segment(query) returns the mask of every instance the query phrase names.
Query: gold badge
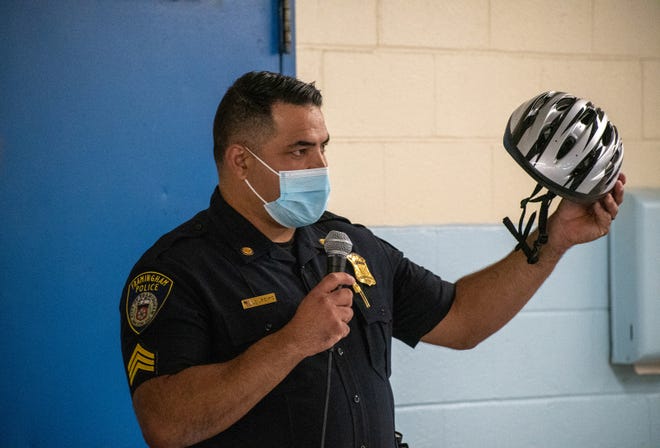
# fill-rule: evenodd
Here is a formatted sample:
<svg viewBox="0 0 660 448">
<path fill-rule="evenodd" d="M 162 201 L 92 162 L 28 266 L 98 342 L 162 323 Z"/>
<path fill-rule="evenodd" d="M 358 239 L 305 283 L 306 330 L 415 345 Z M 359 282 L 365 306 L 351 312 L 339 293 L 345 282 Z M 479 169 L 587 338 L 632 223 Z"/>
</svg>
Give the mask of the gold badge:
<svg viewBox="0 0 660 448">
<path fill-rule="evenodd" d="M 275 292 L 267 294 L 250 298 L 244 299 L 241 302 L 243 309 L 247 309 L 256 307 L 261 306 L 272 303 L 277 302 Z"/>
<path fill-rule="evenodd" d="M 254 250 L 251 248 L 246 246 L 241 248 L 241 253 L 246 256 L 250 256 L 254 255 Z"/>
<path fill-rule="evenodd" d="M 370 272 L 366 263 L 365 259 L 359 255 L 355 253 L 351 253 L 346 257 L 353 267 L 356 279 L 360 282 L 369 286 L 373 286 L 376 284 L 376 280 Z"/>
<path fill-rule="evenodd" d="M 173 282 L 169 277 L 157 272 L 150 271 L 139 274 L 129 283 L 127 288 L 126 311 L 129 325 L 134 332 L 138 334 L 146 328 L 153 320 L 164 304 L 170 293 L 173 286 Z"/>
<path fill-rule="evenodd" d="M 142 370 L 150 372 L 155 372 L 155 354 L 147 350 L 138 343 L 135 348 L 128 363 L 127 368 L 129 379 L 129 384 L 132 386 L 135 377 L 138 371 Z"/>
</svg>

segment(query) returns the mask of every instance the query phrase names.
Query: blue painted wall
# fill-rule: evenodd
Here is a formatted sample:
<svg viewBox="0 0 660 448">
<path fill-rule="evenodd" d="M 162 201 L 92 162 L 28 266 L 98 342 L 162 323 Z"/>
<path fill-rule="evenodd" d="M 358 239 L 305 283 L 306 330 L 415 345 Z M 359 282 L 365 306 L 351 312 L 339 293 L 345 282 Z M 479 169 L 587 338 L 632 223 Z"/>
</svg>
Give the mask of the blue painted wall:
<svg viewBox="0 0 660 448">
<path fill-rule="evenodd" d="M 466 448 L 497 447 L 516 448 L 531 447 L 660 448 L 660 376 L 637 376 L 631 366 L 610 364 L 610 339 L 608 275 L 608 240 L 602 239 L 594 243 L 573 248 L 523 311 L 502 330 L 471 351 L 453 351 L 421 344 L 415 350 L 395 341 L 392 379 L 397 405 L 397 426 L 411 446 L 417 448 L 455 447 Z M 514 245 L 514 240 L 503 226 L 440 226 L 433 227 L 377 228 L 376 233 L 396 245 L 410 257 L 450 280 L 455 280 L 506 255 Z"/>
<path fill-rule="evenodd" d="M 217 180 L 212 154 L 211 128 L 215 109 L 224 91 L 238 75 L 257 68 L 294 74 L 294 54 L 280 55 L 278 0 L 205 1 L 124 0 L 2 0 L 0 4 L 0 359 L 0 447 L 135 447 L 144 445 L 132 410 L 120 353 L 118 304 L 123 284 L 134 262 L 156 238 L 205 206 Z"/>
</svg>

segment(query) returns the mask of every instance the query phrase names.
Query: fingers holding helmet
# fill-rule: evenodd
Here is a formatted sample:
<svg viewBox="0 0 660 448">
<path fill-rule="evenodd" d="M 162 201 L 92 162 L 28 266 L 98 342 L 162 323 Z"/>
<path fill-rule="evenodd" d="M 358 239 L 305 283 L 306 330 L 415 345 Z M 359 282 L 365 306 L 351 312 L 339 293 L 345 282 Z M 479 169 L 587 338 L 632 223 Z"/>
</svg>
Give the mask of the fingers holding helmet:
<svg viewBox="0 0 660 448">
<path fill-rule="evenodd" d="M 622 172 L 620 172 L 616 184 L 611 192 L 616 202 L 618 206 L 623 202 L 625 191 L 626 175 Z"/>
<path fill-rule="evenodd" d="M 585 204 L 574 202 L 570 199 L 564 199 L 551 219 L 552 225 L 550 232 L 550 237 L 556 245 L 562 246 L 564 251 L 574 245 L 593 241 L 608 234 L 612 223 L 618 214 L 620 205 L 623 201 L 624 195 L 625 175 L 621 173 L 611 191 L 596 201 L 590 204 Z"/>
<path fill-rule="evenodd" d="M 611 222 L 615 219 L 619 211 L 619 207 L 623 201 L 624 197 L 624 186 L 626 181 L 626 177 L 624 173 L 619 173 L 619 176 L 612 189 L 609 193 L 602 198 L 599 202 L 603 209 L 603 211 L 609 215 Z"/>
</svg>

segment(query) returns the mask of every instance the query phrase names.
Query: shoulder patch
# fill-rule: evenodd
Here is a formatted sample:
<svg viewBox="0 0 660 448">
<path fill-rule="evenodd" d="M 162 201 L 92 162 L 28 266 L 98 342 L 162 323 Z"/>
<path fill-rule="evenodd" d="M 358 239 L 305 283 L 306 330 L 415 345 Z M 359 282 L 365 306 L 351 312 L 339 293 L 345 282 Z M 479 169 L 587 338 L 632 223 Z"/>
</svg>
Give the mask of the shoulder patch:
<svg viewBox="0 0 660 448">
<path fill-rule="evenodd" d="M 168 277 L 163 274 L 152 271 L 148 271 L 140 274 L 133 278 L 128 285 L 126 301 L 126 313 L 128 322 L 131 328 L 136 334 L 140 334 L 154 319 L 166 301 L 173 287 L 173 281 Z"/>
</svg>

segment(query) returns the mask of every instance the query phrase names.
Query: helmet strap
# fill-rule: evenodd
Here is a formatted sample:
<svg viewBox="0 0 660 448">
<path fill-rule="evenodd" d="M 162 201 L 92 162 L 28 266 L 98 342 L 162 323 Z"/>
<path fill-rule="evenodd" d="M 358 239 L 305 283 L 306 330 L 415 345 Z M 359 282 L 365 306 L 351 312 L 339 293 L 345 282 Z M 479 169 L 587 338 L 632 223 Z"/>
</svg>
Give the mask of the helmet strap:
<svg viewBox="0 0 660 448">
<path fill-rule="evenodd" d="M 522 212 L 519 221 L 518 228 L 516 228 L 507 216 L 503 220 L 504 224 L 518 242 L 514 250 L 522 250 L 526 256 L 529 264 L 533 264 L 538 261 L 541 246 L 548 241 L 547 226 L 548 211 L 552 200 L 556 197 L 555 193 L 549 191 L 544 194 L 539 195 L 543 187 L 541 184 L 537 184 L 530 196 L 521 201 Z M 536 218 L 537 212 L 533 212 L 526 224 L 524 223 L 527 210 L 527 206 L 530 202 L 535 203 L 540 202 L 538 232 L 538 236 L 531 246 L 531 248 L 527 241 L 533 225 Z"/>
</svg>

